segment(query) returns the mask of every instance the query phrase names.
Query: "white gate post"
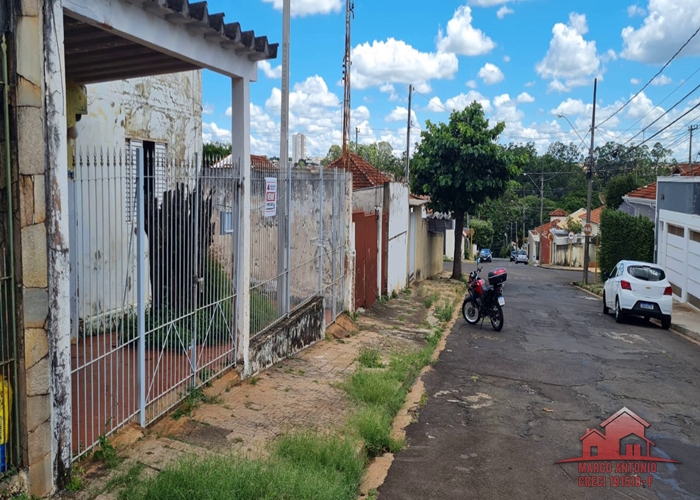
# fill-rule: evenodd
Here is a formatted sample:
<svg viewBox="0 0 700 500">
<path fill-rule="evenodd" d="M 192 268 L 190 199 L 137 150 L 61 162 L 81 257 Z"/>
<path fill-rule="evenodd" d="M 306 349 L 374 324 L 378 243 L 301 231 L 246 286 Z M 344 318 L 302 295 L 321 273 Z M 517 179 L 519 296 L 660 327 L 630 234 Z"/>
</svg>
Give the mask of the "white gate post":
<svg viewBox="0 0 700 500">
<path fill-rule="evenodd" d="M 144 216 L 144 182 L 143 149 L 138 147 L 136 158 L 137 181 L 136 190 L 137 212 L 137 327 L 138 341 L 137 348 L 139 413 L 139 423 L 142 428 L 146 426 L 146 406 L 145 359 L 145 351 L 146 277 L 146 271 L 145 258 L 146 250 Z"/>
</svg>

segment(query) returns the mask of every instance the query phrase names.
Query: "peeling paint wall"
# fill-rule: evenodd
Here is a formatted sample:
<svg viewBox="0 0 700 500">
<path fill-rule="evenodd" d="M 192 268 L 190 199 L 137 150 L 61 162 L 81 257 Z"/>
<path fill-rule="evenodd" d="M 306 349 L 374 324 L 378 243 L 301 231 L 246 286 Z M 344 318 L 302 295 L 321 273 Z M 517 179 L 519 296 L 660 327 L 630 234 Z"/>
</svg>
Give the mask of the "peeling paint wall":
<svg viewBox="0 0 700 500">
<path fill-rule="evenodd" d="M 309 346 L 325 338 L 325 324 L 323 298 L 317 297 L 306 305 L 292 313 L 288 319 L 282 321 L 269 331 L 262 335 L 250 340 L 250 368 L 246 373 L 253 375 L 270 367 L 289 356 L 297 353 Z"/>
<path fill-rule="evenodd" d="M 77 124 L 78 144 L 87 147 L 124 148 L 127 139 L 139 139 L 167 144 L 168 156 L 179 161 L 192 159 L 195 152 L 202 152 L 202 73 L 199 70 L 96 84 L 87 86 L 88 100 L 88 113 Z"/>
</svg>

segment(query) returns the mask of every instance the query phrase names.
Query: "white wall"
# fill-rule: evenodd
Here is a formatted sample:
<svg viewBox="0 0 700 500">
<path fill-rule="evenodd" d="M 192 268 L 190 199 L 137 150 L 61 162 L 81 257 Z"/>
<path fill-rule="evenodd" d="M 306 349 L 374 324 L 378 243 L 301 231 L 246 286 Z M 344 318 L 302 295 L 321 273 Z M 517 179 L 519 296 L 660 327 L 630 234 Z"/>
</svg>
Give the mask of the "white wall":
<svg viewBox="0 0 700 500">
<path fill-rule="evenodd" d="M 387 292 L 390 296 L 394 291 L 399 292 L 407 286 L 407 260 L 409 220 L 410 213 L 408 200 L 409 192 L 407 185 L 392 182 L 389 186 L 389 194 L 390 198 L 389 207 L 388 256 Z"/>
<path fill-rule="evenodd" d="M 677 296 L 674 288 L 674 294 L 679 301 L 688 302 L 688 294 L 700 299 L 700 242 L 695 241 L 700 233 L 700 216 L 687 214 L 665 210 L 659 210 L 658 215 L 659 228 L 658 263 L 665 271 L 670 282 L 682 290 L 681 295 Z M 669 224 L 685 229 L 683 237 L 668 233 Z M 691 302 L 698 302 L 691 298 Z"/>
<path fill-rule="evenodd" d="M 448 229 L 445 233 L 445 256 L 450 258 L 454 257 L 455 233 L 454 229 Z"/>
</svg>

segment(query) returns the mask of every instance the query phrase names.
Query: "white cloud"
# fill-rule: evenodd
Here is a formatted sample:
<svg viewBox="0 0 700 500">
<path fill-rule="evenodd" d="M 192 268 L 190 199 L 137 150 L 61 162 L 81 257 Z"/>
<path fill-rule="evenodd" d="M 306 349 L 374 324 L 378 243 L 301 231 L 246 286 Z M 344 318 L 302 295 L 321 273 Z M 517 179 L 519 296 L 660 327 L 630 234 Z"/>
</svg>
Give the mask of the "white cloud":
<svg viewBox="0 0 700 500">
<path fill-rule="evenodd" d="M 283 66 L 279 65 L 273 68 L 268 60 L 263 60 L 258 63 L 258 66 L 268 78 L 275 79 L 281 78 L 282 72 L 282 67 Z"/>
<path fill-rule="evenodd" d="M 474 80 L 470 80 L 466 82 L 466 86 L 472 89 L 476 89 L 478 85 L 476 81 Z"/>
<path fill-rule="evenodd" d="M 399 122 L 406 123 L 408 116 L 408 109 L 400 106 L 397 106 L 385 119 L 386 121 L 391 122 Z M 412 124 L 418 124 L 418 120 L 415 111 L 411 109 L 411 120 Z"/>
<path fill-rule="evenodd" d="M 560 115 L 570 116 L 582 114 L 587 113 L 592 109 L 592 105 L 588 104 L 584 104 L 581 99 L 575 99 L 569 98 L 566 100 L 559 104 L 556 108 L 551 110 L 551 114 L 556 115 L 562 114 Z"/>
<path fill-rule="evenodd" d="M 206 102 L 203 106 L 202 113 L 206 115 L 211 114 L 213 114 L 215 109 L 214 105 L 207 103 Z"/>
<path fill-rule="evenodd" d="M 503 19 L 506 15 L 515 13 L 514 12 L 514 10 L 504 5 L 498 10 L 496 14 L 499 19 Z"/>
<path fill-rule="evenodd" d="M 630 83 L 634 85 L 639 85 L 641 83 L 639 79 L 635 78 L 631 78 Z"/>
<path fill-rule="evenodd" d="M 457 54 L 469 56 L 481 55 L 489 53 L 496 45 L 484 32 L 472 26 L 472 20 L 471 9 L 467 6 L 460 6 L 455 12 L 452 18 L 447 24 L 446 32 L 446 36 L 440 28 L 437 41 L 437 47 L 439 52 Z"/>
<path fill-rule="evenodd" d="M 516 102 L 512 101 L 508 94 L 503 94 L 495 97 L 493 101 L 496 109 L 493 118 L 499 122 L 503 121 L 507 124 L 518 122 L 524 117 L 524 113 L 517 109 Z"/>
<path fill-rule="evenodd" d="M 353 70 L 352 78 L 353 86 L 358 89 L 363 89 L 373 86 L 380 86 L 386 83 L 414 84 L 419 92 L 430 92 L 429 81 L 433 79 L 452 79 L 458 69 L 458 60 L 454 54 L 420 52 L 403 41 L 390 38 L 386 41 L 374 41 L 371 45 L 367 42 L 357 46 L 352 50 Z"/>
<path fill-rule="evenodd" d="M 521 103 L 530 103 L 535 102 L 535 98 L 526 92 L 522 92 L 517 98 L 517 101 Z"/>
<path fill-rule="evenodd" d="M 329 91 L 326 83 L 322 77 L 316 75 L 308 78 L 303 82 L 296 83 L 289 95 L 290 110 L 290 114 L 313 111 L 329 108 L 339 109 L 340 105 L 340 100 L 336 95 Z M 266 102 L 265 107 L 275 115 L 279 115 L 281 106 L 281 91 L 277 88 L 273 88 L 270 98 Z"/>
<path fill-rule="evenodd" d="M 434 97 L 429 100 L 428 107 L 427 105 L 426 110 L 431 112 L 438 113 L 444 112 L 446 111 L 445 107 L 439 97 Z"/>
<path fill-rule="evenodd" d="M 700 24 L 700 11 L 697 0 L 649 0 L 647 17 L 645 18 L 642 26 L 636 29 L 631 26 L 624 28 L 621 33 L 624 48 L 621 54 L 626 59 L 652 64 L 658 64 L 666 62 L 688 39 L 695 31 Z M 681 52 L 680 56 L 700 55 L 700 37 L 696 36 Z"/>
<path fill-rule="evenodd" d="M 503 58 L 503 61 L 507 63 L 511 61 L 511 57 L 507 55 L 506 54 Z"/>
<path fill-rule="evenodd" d="M 386 84 L 381 85 L 379 89 L 381 92 L 390 94 L 389 99 L 389 101 L 396 101 L 400 98 L 396 92 L 394 85 L 389 83 L 384 83 Z"/>
<path fill-rule="evenodd" d="M 662 74 L 651 82 L 651 85 L 656 86 L 664 86 L 669 84 L 673 82 L 671 78 L 667 76 Z"/>
<path fill-rule="evenodd" d="M 226 142 L 230 143 L 232 138 L 230 130 L 219 128 L 215 122 L 208 123 L 202 122 L 202 135 L 204 143 L 215 142 Z"/>
<path fill-rule="evenodd" d="M 503 73 L 498 67 L 491 63 L 487 63 L 479 70 L 478 75 L 483 80 L 486 85 L 492 85 L 503 81 L 504 77 Z"/>
<path fill-rule="evenodd" d="M 460 111 L 468 107 L 471 103 L 475 101 L 480 103 L 484 109 L 485 112 L 489 112 L 492 108 L 489 100 L 477 91 L 472 90 L 466 94 L 462 93 L 457 96 L 448 99 L 445 103 L 445 107 L 450 110 L 455 110 Z"/>
<path fill-rule="evenodd" d="M 342 0 L 291 0 L 291 13 L 292 17 L 303 17 L 309 15 L 337 13 L 344 9 L 346 3 Z M 272 3 L 274 8 L 281 11 L 283 7 L 283 0 L 262 0 L 266 3 Z"/>
<path fill-rule="evenodd" d="M 601 62 L 597 54 L 596 41 L 586 41 L 582 36 L 588 32 L 585 14 L 570 13 L 568 24 L 559 23 L 555 24 L 552 30 L 553 35 L 548 52 L 543 60 L 536 64 L 536 71 L 542 78 L 554 80 L 550 84 L 550 90 L 560 91 L 569 91 L 571 87 L 589 84 L 589 76 L 599 74 Z"/>
<path fill-rule="evenodd" d="M 638 5 L 634 4 L 636 5 L 630 5 L 627 10 L 629 17 L 633 17 L 638 16 L 642 17 L 646 15 L 646 10 Z"/>
<path fill-rule="evenodd" d="M 530 88 L 528 87 L 532 87 L 536 85 L 536 81 L 532 81 L 525 83 L 524 86 Z"/>
</svg>

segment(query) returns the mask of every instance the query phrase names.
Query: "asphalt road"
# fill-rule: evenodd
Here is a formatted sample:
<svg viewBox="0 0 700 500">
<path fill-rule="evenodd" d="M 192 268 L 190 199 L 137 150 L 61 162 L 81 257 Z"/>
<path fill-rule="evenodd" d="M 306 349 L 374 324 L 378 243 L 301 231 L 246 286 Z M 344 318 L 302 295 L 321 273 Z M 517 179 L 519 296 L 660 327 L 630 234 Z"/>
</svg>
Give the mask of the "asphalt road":
<svg viewBox="0 0 700 500">
<path fill-rule="evenodd" d="M 468 325 L 461 316 L 448 338 L 447 345 L 434 369 L 424 377 L 428 398 L 416 421 L 407 428 L 407 447 L 396 456 L 384 485 L 379 490 L 379 499 L 618 499 L 622 498 L 669 499 L 700 499 L 700 346 L 644 320 L 632 320 L 618 325 L 612 316 L 603 317 L 601 301 L 570 286 L 572 273 L 498 261 L 484 266 L 484 277 L 489 269 L 505 266 L 509 273 L 505 289 L 505 326 L 499 334 L 493 331 L 487 319 L 482 328 Z M 582 437 L 588 428 L 606 432 L 599 424 L 626 406 L 649 424 L 645 438 L 652 440 L 651 455 L 674 459 L 681 464 L 658 464 L 656 473 L 639 474 L 639 480 L 653 479 L 649 487 L 621 487 L 609 485 L 619 473 L 579 474 L 578 464 L 554 464 L 558 460 L 582 456 Z M 603 487 L 581 487 L 578 482 L 601 476 L 607 481 Z"/>
</svg>

